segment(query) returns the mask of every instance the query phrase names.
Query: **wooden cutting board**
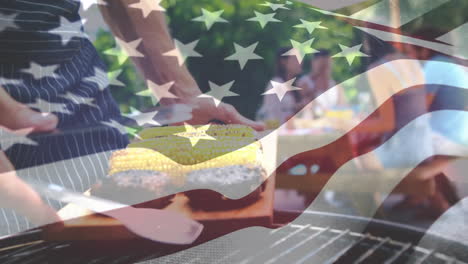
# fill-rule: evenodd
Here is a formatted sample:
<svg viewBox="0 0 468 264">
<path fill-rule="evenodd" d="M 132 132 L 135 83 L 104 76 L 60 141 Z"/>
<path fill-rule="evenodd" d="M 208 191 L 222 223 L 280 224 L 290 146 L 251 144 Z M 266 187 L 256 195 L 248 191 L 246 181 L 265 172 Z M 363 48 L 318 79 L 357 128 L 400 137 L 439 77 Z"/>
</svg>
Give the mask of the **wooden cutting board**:
<svg viewBox="0 0 468 264">
<path fill-rule="evenodd" d="M 266 189 L 262 194 L 259 200 L 245 207 L 237 209 L 218 211 L 205 211 L 192 209 L 189 204 L 189 200 L 183 193 L 177 194 L 172 203 L 167 206 L 164 210 L 175 211 L 183 214 L 192 219 L 199 221 L 205 225 L 205 231 L 212 234 L 223 233 L 250 226 L 269 226 L 272 224 L 274 191 L 275 185 L 274 177 L 270 177 L 267 181 Z M 59 231 L 50 232 L 46 234 L 46 239 L 51 240 L 110 240 L 135 239 L 136 237 L 129 231 L 117 220 L 102 215 L 96 214 L 72 204 L 71 203 L 58 212 L 63 219 L 70 219 L 65 221 L 64 228 Z"/>
<path fill-rule="evenodd" d="M 276 156 L 277 136 L 275 132 L 264 137 L 260 137 L 264 153 L 264 158 L 262 164 L 266 170 L 269 177 L 266 182 L 266 187 L 259 200 L 245 207 L 237 209 L 218 211 L 207 211 L 195 210 L 190 207 L 188 198 L 183 193 L 177 194 L 172 203 L 167 206 L 164 210 L 169 210 L 181 213 L 192 219 L 199 221 L 205 225 L 204 233 L 205 237 L 215 236 L 250 226 L 270 226 L 272 223 L 275 182 Z M 137 238 L 129 231 L 117 220 L 101 215 L 93 213 L 85 209 L 73 204 L 69 204 L 59 211 L 59 215 L 65 220 L 64 227 L 58 231 L 54 229 L 50 232 L 46 232 L 45 239 L 52 240 L 117 240 L 132 239 Z"/>
</svg>

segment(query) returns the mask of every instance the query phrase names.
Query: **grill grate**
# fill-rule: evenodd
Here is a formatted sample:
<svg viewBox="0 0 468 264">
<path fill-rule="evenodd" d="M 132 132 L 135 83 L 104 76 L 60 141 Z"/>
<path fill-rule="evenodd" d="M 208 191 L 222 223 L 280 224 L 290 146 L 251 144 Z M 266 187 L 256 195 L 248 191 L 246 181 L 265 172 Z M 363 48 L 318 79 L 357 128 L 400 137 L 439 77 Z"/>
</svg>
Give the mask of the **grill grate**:
<svg viewBox="0 0 468 264">
<path fill-rule="evenodd" d="M 444 254 L 417 247 L 410 243 L 405 243 L 393 240 L 389 238 L 376 237 L 369 234 L 362 234 L 351 232 L 348 230 L 338 230 L 329 228 L 321 228 L 306 226 L 292 225 L 270 233 L 268 240 L 275 242 L 259 251 L 256 249 L 258 253 L 253 255 L 249 254 L 249 249 L 245 250 L 239 250 L 235 253 L 223 259 L 224 263 L 240 263 L 244 264 L 253 263 L 327 263 L 340 263 L 344 264 L 353 263 L 384 263 L 388 264 L 397 263 L 455 263 L 459 264 L 466 263 Z M 239 262 L 238 259 L 245 255 L 250 256 Z"/>
<path fill-rule="evenodd" d="M 178 259 L 186 259 L 185 263 L 238 263 L 242 264 L 259 263 L 273 264 L 280 263 L 323 263 L 327 264 L 336 263 L 340 264 L 357 263 L 371 264 L 376 263 L 396 264 L 419 263 L 443 263 L 466 264 L 468 263 L 438 251 L 417 247 L 413 243 L 397 241 L 390 237 L 377 236 L 369 233 L 364 234 L 354 232 L 350 230 L 342 230 L 329 227 L 322 227 L 294 224 L 270 231 L 255 241 L 255 247 L 230 248 L 219 258 L 213 259 L 208 249 L 205 256 L 198 251 L 195 255 L 190 249 L 178 253 Z M 162 256 L 164 252 L 147 251 L 134 252 L 121 256 L 100 256 L 96 257 L 86 256 L 81 256 L 72 243 L 62 242 L 46 242 L 37 239 L 37 233 L 32 232 L 6 239 L 0 240 L 0 263 L 8 264 L 25 263 L 88 263 L 96 264 L 107 263 L 121 264 L 126 263 L 133 263 L 142 259 L 153 259 Z M 155 263 L 159 263 L 157 259 Z"/>
</svg>

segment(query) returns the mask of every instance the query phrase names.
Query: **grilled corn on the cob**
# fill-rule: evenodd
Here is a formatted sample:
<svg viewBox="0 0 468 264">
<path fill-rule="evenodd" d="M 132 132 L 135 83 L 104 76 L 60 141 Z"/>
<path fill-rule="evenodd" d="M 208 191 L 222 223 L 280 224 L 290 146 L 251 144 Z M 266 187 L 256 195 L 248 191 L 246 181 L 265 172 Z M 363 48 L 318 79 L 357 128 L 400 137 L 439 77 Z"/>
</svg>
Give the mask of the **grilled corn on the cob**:
<svg viewBox="0 0 468 264">
<path fill-rule="evenodd" d="M 231 152 L 224 153 L 220 150 L 211 152 L 201 151 L 189 153 L 187 152 L 178 152 L 177 161 L 171 159 L 163 153 L 146 148 L 129 148 L 114 152 L 111 158 L 109 175 L 124 171 L 135 170 L 148 170 L 164 172 L 172 176 L 176 184 L 183 184 L 184 175 L 189 172 L 203 169 L 214 168 L 236 165 L 249 165 L 251 166 L 259 164 L 259 149 L 257 144 L 252 144 Z M 206 160 L 207 155 L 214 158 Z M 218 154 L 220 152 L 223 154 Z"/>
<path fill-rule="evenodd" d="M 207 131 L 200 131 L 188 133 L 182 137 L 180 131 L 184 129 L 183 127 L 172 127 L 148 129 L 142 132 L 140 136 L 148 139 L 131 143 L 127 149 L 114 152 L 111 158 L 109 176 L 122 171 L 139 170 L 147 170 L 164 172 L 173 177 L 174 183 L 179 184 L 183 183 L 185 174 L 194 171 L 212 168 L 219 168 L 227 166 L 239 165 L 256 166 L 260 164 L 261 154 L 261 144 L 255 140 L 253 130 L 243 126 L 217 126 L 213 125 L 209 130 L 210 135 L 216 136 L 216 140 L 203 140 L 194 147 L 190 144 L 185 136 L 190 137 L 197 137 L 202 136 Z M 178 136 L 171 135 L 176 132 Z"/>
</svg>

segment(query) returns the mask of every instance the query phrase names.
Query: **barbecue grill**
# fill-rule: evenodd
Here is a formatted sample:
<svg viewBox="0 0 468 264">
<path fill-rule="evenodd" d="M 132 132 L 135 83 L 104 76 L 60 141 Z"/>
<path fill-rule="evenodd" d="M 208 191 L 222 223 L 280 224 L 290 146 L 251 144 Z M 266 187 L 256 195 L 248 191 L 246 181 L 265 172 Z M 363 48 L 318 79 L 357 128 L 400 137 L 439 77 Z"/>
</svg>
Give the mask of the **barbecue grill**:
<svg viewBox="0 0 468 264">
<path fill-rule="evenodd" d="M 377 220 L 320 212 L 306 211 L 291 224 L 275 229 L 256 227 L 245 229 L 191 248 L 176 247 L 140 241 L 76 242 L 48 242 L 41 240 L 41 230 L 34 230 L 0 240 L 0 263 L 133 263 L 141 261 L 145 263 L 458 263 L 468 263 L 468 247 L 458 242 L 449 240 L 433 234 L 425 234 L 424 230 L 404 225 Z M 295 213 L 281 212 L 274 216 L 279 226 Z M 431 244 L 417 245 L 424 234 Z"/>
</svg>

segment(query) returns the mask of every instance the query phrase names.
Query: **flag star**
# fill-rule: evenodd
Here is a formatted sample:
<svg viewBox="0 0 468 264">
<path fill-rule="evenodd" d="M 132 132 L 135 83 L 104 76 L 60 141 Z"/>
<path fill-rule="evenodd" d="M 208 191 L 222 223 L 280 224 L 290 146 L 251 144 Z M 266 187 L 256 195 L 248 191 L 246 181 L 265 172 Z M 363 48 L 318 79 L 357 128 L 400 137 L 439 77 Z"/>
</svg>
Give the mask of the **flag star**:
<svg viewBox="0 0 468 264">
<path fill-rule="evenodd" d="M 111 71 L 113 72 L 108 72 L 107 76 L 109 80 L 109 85 L 116 86 L 125 86 L 125 84 L 119 80 L 118 79 L 118 78 L 123 71 L 124 70 L 118 69 L 120 70 Z"/>
<path fill-rule="evenodd" d="M 176 83 L 174 81 L 159 85 L 150 80 L 147 81 L 148 88 L 147 90 L 137 93 L 137 95 L 142 96 L 151 97 L 155 97 L 157 101 L 155 103 L 159 102 L 161 99 L 166 98 L 179 98 L 168 90 Z"/>
<path fill-rule="evenodd" d="M 142 53 L 137 50 L 138 46 L 142 43 L 142 38 L 137 39 L 129 42 L 126 42 L 116 37 L 116 41 L 117 47 L 104 51 L 104 54 L 116 56 L 118 57 L 118 61 L 120 65 L 124 63 L 129 57 L 145 57 Z"/>
<path fill-rule="evenodd" d="M 138 139 L 142 139 L 136 134 L 137 130 L 130 127 L 125 126 L 115 120 L 111 119 L 110 122 L 106 121 L 100 122 L 104 125 L 114 128 L 119 131 L 122 135 L 126 135 L 129 134 L 138 138 Z"/>
<path fill-rule="evenodd" d="M 235 43 L 234 42 L 235 52 L 236 53 L 224 59 L 227 60 L 236 60 L 238 61 L 242 71 L 242 69 L 243 69 L 249 60 L 254 60 L 263 59 L 262 57 L 254 53 L 255 50 L 258 44 L 258 42 L 255 43 L 245 48 Z"/>
<path fill-rule="evenodd" d="M 95 83 L 98 87 L 100 91 L 102 91 L 106 89 L 109 85 L 109 80 L 106 72 L 97 67 L 94 67 L 94 75 L 89 77 L 84 78 L 83 81 L 88 82 Z"/>
<path fill-rule="evenodd" d="M 161 5 L 162 0 L 149 0 L 151 1 L 145 0 L 141 0 L 137 3 L 135 3 L 128 6 L 131 8 L 140 9 L 143 14 L 143 15 L 146 19 L 153 11 L 160 11 L 162 12 L 166 11 Z"/>
<path fill-rule="evenodd" d="M 126 135 L 127 133 L 126 127 L 118 122 L 112 119 L 111 118 L 110 122 L 106 121 L 102 121 L 101 123 L 107 126 L 117 129 L 121 134 Z"/>
<path fill-rule="evenodd" d="M 83 28 L 88 21 L 88 19 L 86 18 L 82 18 L 80 19 L 81 23 L 81 26 L 83 26 Z M 84 37 L 89 36 L 84 32 L 82 32 L 82 33 Z M 80 29 L 81 31 L 81 28 Z"/>
<path fill-rule="evenodd" d="M 216 12 L 210 12 L 205 9 L 202 8 L 202 11 L 203 15 L 199 17 L 194 18 L 192 21 L 200 22 L 204 22 L 208 30 L 210 30 L 213 25 L 218 22 L 219 23 L 227 23 L 229 22 L 221 17 L 221 16 L 224 12 L 224 10 L 214 11 Z"/>
<path fill-rule="evenodd" d="M 81 2 L 82 6 L 82 7 L 84 10 L 85 11 L 89 9 L 92 5 L 107 5 L 107 3 L 103 0 L 76 0 L 74 1 Z"/>
<path fill-rule="evenodd" d="M 339 45 L 341 49 L 343 51 L 331 57 L 334 58 L 341 57 L 345 57 L 350 66 L 351 66 L 355 59 L 355 58 L 360 57 L 368 57 L 370 56 L 360 51 L 362 44 L 357 45 L 352 47 L 348 47 L 344 45 L 340 44 Z"/>
<path fill-rule="evenodd" d="M 73 38 L 85 38 L 85 34 L 81 29 L 86 20 L 80 20 L 75 22 L 71 22 L 63 17 L 61 17 L 60 24 L 60 26 L 56 28 L 49 31 L 48 32 L 50 33 L 59 35 L 61 37 L 62 45 L 66 46 Z"/>
<path fill-rule="evenodd" d="M 30 68 L 21 70 L 21 72 L 30 74 L 32 75 L 34 79 L 38 80 L 40 79 L 49 77 L 50 78 L 59 78 L 61 77 L 54 72 L 58 69 L 59 65 L 43 66 L 38 64 L 34 62 L 30 62 Z"/>
<path fill-rule="evenodd" d="M 31 128 L 14 131 L 10 131 L 3 129 L 0 128 L 0 144 L 2 151 L 5 151 L 17 144 L 36 146 L 38 145 L 38 143 L 26 137 L 32 130 Z"/>
<path fill-rule="evenodd" d="M 29 107 L 37 109 L 41 112 L 44 113 L 51 113 L 53 112 L 65 114 L 73 114 L 67 108 L 65 104 L 57 103 L 52 103 L 44 100 L 40 98 L 36 99 L 35 103 L 28 104 Z"/>
<path fill-rule="evenodd" d="M 144 113 L 140 113 L 131 117 L 130 116 L 128 117 L 136 121 L 138 125 L 139 126 L 141 127 L 147 124 L 155 126 L 160 126 L 160 125 L 156 120 L 155 122 L 154 118 L 158 113 L 158 111 L 154 111 L 152 112 Z"/>
<path fill-rule="evenodd" d="M 187 58 L 192 57 L 201 57 L 203 56 L 194 50 L 197 45 L 199 41 L 200 40 L 196 40 L 187 44 L 182 43 L 176 39 L 174 40 L 175 44 L 175 48 L 174 49 L 163 54 L 165 56 L 169 56 L 176 57 L 180 66 L 182 66 L 185 62 Z"/>
<path fill-rule="evenodd" d="M 0 33 L 8 28 L 18 29 L 18 27 L 16 23 L 16 18 L 18 14 L 7 15 L 1 14 L 2 17 L 0 25 Z"/>
<path fill-rule="evenodd" d="M 148 89 L 141 91 L 135 94 L 138 96 L 144 97 L 148 97 L 155 98 L 153 94 L 152 90 Z M 154 101 L 155 105 L 157 103 L 155 99 Z"/>
<path fill-rule="evenodd" d="M 281 102 L 286 94 L 288 92 L 297 90 L 301 90 L 301 88 L 293 86 L 294 81 L 295 83 L 296 78 L 294 78 L 284 83 L 273 81 L 271 81 L 272 88 L 261 95 L 264 95 L 275 94 Z"/>
<path fill-rule="evenodd" d="M 93 103 L 94 99 L 94 98 L 87 97 L 83 97 L 72 93 L 70 92 L 68 92 L 64 95 L 59 96 L 61 97 L 71 101 L 75 104 L 79 105 L 83 104 L 84 105 L 89 105 L 87 106 L 98 108 L 98 106 L 97 105 Z"/>
<path fill-rule="evenodd" d="M 212 98 L 214 101 L 216 106 L 220 106 L 219 105 L 222 101 L 224 97 L 228 97 L 239 96 L 239 95 L 235 93 L 230 91 L 230 90 L 234 83 L 234 81 L 232 81 L 221 86 L 218 85 L 210 81 L 209 84 L 211 90 L 207 93 L 203 94 L 197 97 L 204 98 Z"/>
<path fill-rule="evenodd" d="M 104 54 L 115 56 L 117 57 L 118 65 L 121 65 L 125 63 L 129 57 L 127 53 L 121 49 L 117 48 L 112 48 L 114 49 L 111 49 L 104 51 Z"/>
<path fill-rule="evenodd" d="M 301 24 L 296 25 L 293 27 L 298 28 L 304 28 L 309 32 L 307 33 L 311 34 L 313 33 L 315 29 L 327 29 L 329 28 L 319 25 L 322 23 L 321 21 L 313 22 L 301 19 L 300 18 Z"/>
<path fill-rule="evenodd" d="M 138 133 L 139 130 L 131 127 L 125 127 L 127 131 L 126 132 L 135 138 L 141 140 L 142 140 L 144 139 L 140 137 Z"/>
<path fill-rule="evenodd" d="M 263 14 L 256 11 L 254 11 L 255 15 L 256 16 L 248 19 L 246 20 L 249 21 L 259 22 L 262 28 L 263 28 L 270 22 L 281 22 L 281 21 L 273 17 L 277 14 L 275 13 Z"/>
<path fill-rule="evenodd" d="M 285 56 L 296 56 L 297 60 L 301 63 L 307 54 L 317 53 L 318 51 L 311 47 L 312 44 L 315 38 L 311 38 L 313 39 L 301 43 L 294 40 L 290 40 L 292 44 L 293 48 L 287 52 L 282 55 Z"/>
<path fill-rule="evenodd" d="M 285 7 L 285 4 L 278 4 L 272 3 L 267 1 L 267 2 L 263 3 L 265 4 L 260 4 L 260 5 L 269 7 L 274 11 L 278 10 L 279 9 L 285 9 L 289 10 L 289 8 Z"/>
<path fill-rule="evenodd" d="M 183 137 L 189 139 L 192 146 L 193 147 L 201 140 L 215 140 L 217 139 L 210 136 L 205 132 L 208 131 L 210 127 L 210 125 L 201 126 L 198 128 L 194 127 L 187 123 L 186 122 L 184 126 L 185 128 L 185 132 L 184 132 L 173 134 L 180 137 Z M 193 134 L 197 134 L 194 137 Z"/>
<path fill-rule="evenodd" d="M 130 107 L 130 114 L 128 114 L 128 117 L 131 117 L 136 116 L 142 113 L 137 109 L 131 106 Z"/>
</svg>

